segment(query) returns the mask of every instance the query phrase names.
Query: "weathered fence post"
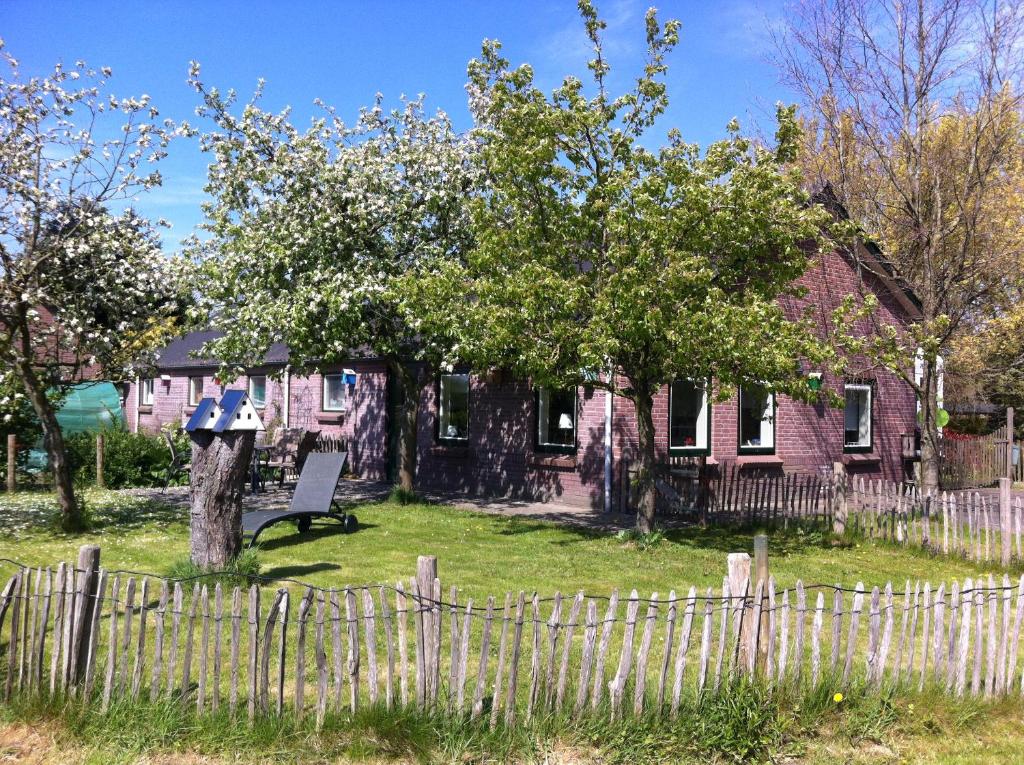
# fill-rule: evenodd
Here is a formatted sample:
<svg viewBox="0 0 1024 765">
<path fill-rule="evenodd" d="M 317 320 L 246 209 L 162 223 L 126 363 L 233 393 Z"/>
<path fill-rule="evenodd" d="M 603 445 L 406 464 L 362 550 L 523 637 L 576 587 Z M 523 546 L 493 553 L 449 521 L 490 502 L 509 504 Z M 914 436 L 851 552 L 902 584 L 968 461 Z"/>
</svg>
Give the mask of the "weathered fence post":
<svg viewBox="0 0 1024 765">
<path fill-rule="evenodd" d="M 768 539 L 767 534 L 759 534 L 754 536 L 754 584 L 762 584 L 762 600 L 760 604 L 760 616 L 755 643 L 758 648 L 758 666 L 763 672 L 766 668 L 768 623 L 769 611 L 765 602 L 768 597 L 769 578 Z"/>
<path fill-rule="evenodd" d="M 837 534 L 843 534 L 846 529 L 848 510 L 848 484 L 845 464 L 839 462 L 833 462 L 832 486 L 833 494 L 833 531 Z"/>
<path fill-rule="evenodd" d="M 104 471 L 104 462 L 105 440 L 103 433 L 96 434 L 96 487 L 101 489 L 105 488 Z"/>
<path fill-rule="evenodd" d="M 1005 476 L 1012 481 L 1014 473 L 1013 457 L 1014 437 L 1014 419 L 1015 411 L 1013 407 L 1008 407 L 1006 414 L 1006 433 L 1007 441 L 1005 459 L 1005 463 L 1006 469 Z"/>
<path fill-rule="evenodd" d="M 90 655 L 96 649 L 91 638 L 91 627 L 96 609 L 103 607 L 98 601 L 98 584 L 100 557 L 100 547 L 96 545 L 82 545 L 79 550 L 77 565 L 79 580 L 79 604 L 75 614 L 73 639 L 69 649 L 72 653 L 69 664 L 72 669 L 74 681 L 79 682 L 85 678 Z"/>
<path fill-rule="evenodd" d="M 733 602 L 729 604 L 733 609 L 742 608 L 738 613 L 740 620 L 736 660 L 736 667 L 746 667 L 752 651 L 754 647 L 752 642 L 756 632 L 753 628 L 752 620 L 747 613 L 747 596 L 750 589 L 751 559 L 749 553 L 731 553 L 727 557 L 729 590 Z"/>
<path fill-rule="evenodd" d="M 1009 566 L 1011 557 L 1011 535 L 1012 519 L 1011 498 L 1012 478 L 1002 476 L 999 480 L 999 519 L 1001 534 L 1001 563 L 1004 568 Z"/>
<path fill-rule="evenodd" d="M 422 626 L 424 649 L 422 653 L 424 665 L 424 687 L 426 691 L 424 698 L 425 703 L 429 704 L 434 700 L 437 690 L 434 680 L 440 659 L 440 632 L 439 628 L 440 612 L 433 608 L 432 600 L 436 581 L 438 581 L 438 568 L 436 556 L 419 556 L 417 560 L 416 582 L 418 597 L 413 608 L 419 612 L 422 620 Z"/>
<path fill-rule="evenodd" d="M 7 491 L 13 493 L 16 489 L 16 457 L 17 439 L 15 434 L 7 434 L 7 464 L 6 487 Z"/>
</svg>

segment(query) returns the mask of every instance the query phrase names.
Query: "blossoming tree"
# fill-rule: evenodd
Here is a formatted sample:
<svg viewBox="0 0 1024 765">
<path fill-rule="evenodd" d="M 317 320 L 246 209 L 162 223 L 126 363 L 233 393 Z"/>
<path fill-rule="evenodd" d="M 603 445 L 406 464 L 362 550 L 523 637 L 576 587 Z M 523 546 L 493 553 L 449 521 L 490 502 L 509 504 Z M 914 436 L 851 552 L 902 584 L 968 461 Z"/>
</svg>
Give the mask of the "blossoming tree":
<svg viewBox="0 0 1024 765">
<path fill-rule="evenodd" d="M 383 358 L 402 390 L 399 457 L 399 485 L 411 492 L 415 473 L 417 411 L 421 390 L 448 349 L 445 332 L 431 333 L 403 309 L 392 287 L 403 274 L 432 270 L 440 263 L 460 259 L 470 241 L 465 195 L 472 185 L 471 144 L 454 132 L 446 114 L 426 115 L 421 97 L 392 112 L 382 109 L 380 97 L 349 126 L 329 107 L 304 131 L 291 124 L 289 110 L 276 114 L 260 109 L 261 83 L 253 100 L 235 115 L 235 96 L 204 85 L 197 64 L 193 64 L 192 83 L 204 101 L 197 114 L 216 126 L 201 136 L 202 148 L 213 155 L 206 190 L 213 198 L 205 209 L 209 240 L 196 244 L 209 269 L 205 295 L 213 322 L 226 333 L 209 348 L 236 372 L 259 363 L 268 347 L 279 340 L 289 344 L 291 369 L 302 374 L 363 354 Z"/>
<path fill-rule="evenodd" d="M 580 0 L 580 11 L 594 51 L 590 94 L 579 79 L 570 76 L 549 96 L 535 86 L 531 66 L 510 67 L 495 42 L 485 42 L 481 59 L 470 62 L 470 94 L 486 187 L 471 202 L 476 245 L 463 268 L 452 265 L 431 277 L 408 280 L 409 310 L 422 316 L 429 329 L 455 325 L 461 334 L 460 355 L 473 359 L 477 368 L 499 363 L 539 385 L 565 387 L 588 384 L 611 391 L 632 403 L 638 427 L 638 530 L 653 528 L 655 507 L 653 398 L 660 386 L 675 379 L 714 380 L 721 397 L 748 381 L 806 398 L 810 392 L 797 363 L 802 358 L 821 364 L 831 355 L 809 321 L 785 315 L 779 298 L 797 292 L 792 282 L 804 272 L 824 217 L 801 191 L 799 179 L 787 169 L 797 147 L 798 131 L 792 109 L 779 108 L 775 148 L 756 146 L 730 124 L 728 137 L 701 151 L 671 129 L 666 144 L 652 150 L 651 128 L 666 108 L 665 57 L 677 42 L 678 22 L 660 23 L 652 9 L 646 17 L 647 61 L 632 91 L 613 98 L 605 89 L 609 68 L 600 39 L 603 23 L 588 0 Z M 469 308 L 459 295 L 475 296 Z"/>
<path fill-rule="evenodd" d="M 82 522 L 63 439 L 56 417 L 53 393 L 88 376 L 119 380 L 132 375 L 136 363 L 145 363 L 145 354 L 128 358 L 124 346 L 175 309 L 175 267 L 162 253 L 152 225 L 125 207 L 135 195 L 162 182 L 154 166 L 179 128 L 160 120 L 148 97 L 124 98 L 103 94 L 111 71 L 89 69 L 82 61 L 69 68 L 59 64 L 46 77 L 26 77 L 0 44 L 10 75 L 0 80 L 0 363 L 30 402 L 42 430 L 65 528 L 76 529 Z"/>
</svg>

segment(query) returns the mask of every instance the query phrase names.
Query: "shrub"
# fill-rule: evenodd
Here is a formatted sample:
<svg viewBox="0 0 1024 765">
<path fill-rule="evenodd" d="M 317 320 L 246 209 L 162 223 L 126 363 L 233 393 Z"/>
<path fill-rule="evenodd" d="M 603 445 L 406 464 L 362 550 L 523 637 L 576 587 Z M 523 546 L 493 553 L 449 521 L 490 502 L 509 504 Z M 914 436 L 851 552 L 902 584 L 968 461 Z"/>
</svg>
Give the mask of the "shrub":
<svg viewBox="0 0 1024 765">
<path fill-rule="evenodd" d="M 167 470 L 170 464 L 170 453 L 163 437 L 144 433 L 133 433 L 120 429 L 108 429 L 102 433 L 105 439 L 104 460 L 104 478 L 106 487 L 113 489 L 162 486 L 167 476 Z M 76 482 L 80 484 L 90 484 L 95 482 L 96 433 L 79 433 L 67 437 L 68 452 Z"/>
<path fill-rule="evenodd" d="M 664 533 L 660 531 L 642 532 L 635 529 L 621 530 L 616 535 L 616 539 L 626 545 L 631 545 L 642 552 L 658 546 L 665 538 Z"/>
</svg>

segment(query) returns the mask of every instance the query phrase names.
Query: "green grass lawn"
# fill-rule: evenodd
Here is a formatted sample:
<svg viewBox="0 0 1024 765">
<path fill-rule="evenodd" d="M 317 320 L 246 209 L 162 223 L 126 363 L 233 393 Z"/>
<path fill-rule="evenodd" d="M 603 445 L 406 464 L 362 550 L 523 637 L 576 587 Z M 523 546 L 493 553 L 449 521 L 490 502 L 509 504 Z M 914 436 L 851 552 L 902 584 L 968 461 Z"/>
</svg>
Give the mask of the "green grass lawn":
<svg viewBox="0 0 1024 765">
<path fill-rule="evenodd" d="M 362 528 L 350 536 L 326 526 L 300 536 L 290 524 L 283 524 L 262 535 L 259 555 L 264 576 L 299 579 L 324 587 L 404 581 L 415 573 L 417 555 L 436 555 L 444 588 L 456 584 L 464 597 L 503 596 L 506 591 L 526 591 L 607 594 L 614 588 L 666 595 L 672 588 L 681 594 L 690 586 L 721 586 L 728 552 L 752 551 L 752 532 L 690 529 L 669 532 L 662 543 L 644 551 L 611 535 L 513 517 L 502 517 L 438 505 L 402 505 L 386 502 L 355 507 Z M 55 511 L 49 496 L 32 492 L 0 497 L 0 555 L 33 566 L 54 564 L 60 560 L 73 560 L 81 543 L 100 544 L 104 567 L 163 574 L 188 555 L 188 526 L 186 513 L 126 495 L 92 490 L 84 495 L 95 523 L 93 532 L 71 536 L 53 533 L 45 520 Z M 770 539 L 770 567 L 780 587 L 792 586 L 799 577 L 806 583 L 879 584 L 891 580 L 899 591 L 906 579 L 952 580 L 997 570 L 981 565 L 861 540 L 840 544 L 819 532 L 775 532 Z"/>
</svg>

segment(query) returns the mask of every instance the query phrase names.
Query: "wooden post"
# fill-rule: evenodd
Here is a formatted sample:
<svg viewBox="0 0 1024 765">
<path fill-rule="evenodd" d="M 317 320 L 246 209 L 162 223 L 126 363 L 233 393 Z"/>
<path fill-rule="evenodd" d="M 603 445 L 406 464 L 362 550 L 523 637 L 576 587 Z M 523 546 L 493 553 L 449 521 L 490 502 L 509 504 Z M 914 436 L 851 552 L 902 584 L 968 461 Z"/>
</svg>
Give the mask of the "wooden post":
<svg viewBox="0 0 1024 765">
<path fill-rule="evenodd" d="M 1014 478 L 1014 407 L 1007 407 L 1007 476 L 1012 481 Z M 999 496 L 1001 497 L 1001 491 Z"/>
<path fill-rule="evenodd" d="M 840 462 L 833 462 L 833 531 L 837 534 L 843 534 L 846 529 L 848 506 L 847 476 L 845 465 Z"/>
<path fill-rule="evenodd" d="M 439 612 L 435 612 L 430 601 L 433 596 L 435 582 L 438 578 L 438 566 L 436 556 L 418 556 L 417 563 L 416 583 L 419 596 L 413 608 L 421 613 L 422 621 L 424 650 L 422 654 L 425 674 L 424 678 L 425 688 L 431 690 L 425 696 L 425 701 L 429 702 L 433 697 L 433 669 L 439 661 L 440 651 L 439 640 L 435 641 L 434 636 L 439 634 L 435 620 L 440 620 Z"/>
<path fill-rule="evenodd" d="M 731 553 L 727 557 L 729 590 L 732 602 L 730 603 L 741 622 L 739 639 L 737 648 L 736 667 L 746 667 L 752 646 L 752 638 L 754 634 L 752 620 L 747 612 L 746 603 L 747 595 L 750 589 L 751 561 L 750 555 L 746 553 Z M 742 611 L 735 611 L 742 604 Z"/>
<path fill-rule="evenodd" d="M 97 589 L 100 563 L 100 547 L 96 545 L 82 545 L 79 550 L 77 567 L 81 582 L 80 592 L 82 595 L 75 624 L 75 632 L 70 650 L 74 652 L 69 666 L 75 667 L 75 678 L 82 681 L 86 676 L 86 670 L 89 660 L 90 653 L 94 653 L 96 649 L 90 633 L 97 609 L 102 608 L 102 604 L 98 603 L 98 593 Z"/>
<path fill-rule="evenodd" d="M 768 598 L 768 588 L 770 579 L 768 555 L 768 538 L 766 534 L 759 534 L 754 536 L 754 569 L 755 573 L 754 580 L 755 585 L 759 583 L 763 585 L 762 592 L 761 617 L 757 626 L 758 666 L 764 671 L 767 654 L 767 630 L 769 611 L 764 601 Z"/>
<path fill-rule="evenodd" d="M 103 433 L 96 434 L 96 487 L 101 489 L 105 488 L 104 473 L 104 446 L 105 439 Z"/>
<path fill-rule="evenodd" d="M 1012 519 L 1011 498 L 1012 478 L 1003 476 L 999 481 L 999 519 L 1001 534 L 1001 563 L 1004 568 L 1009 567 L 1011 556 L 1011 529 Z"/>
<path fill-rule="evenodd" d="M 17 440 L 16 435 L 12 433 L 7 435 L 7 466 L 6 485 L 7 491 L 13 493 L 16 489 L 16 458 Z"/>
</svg>

